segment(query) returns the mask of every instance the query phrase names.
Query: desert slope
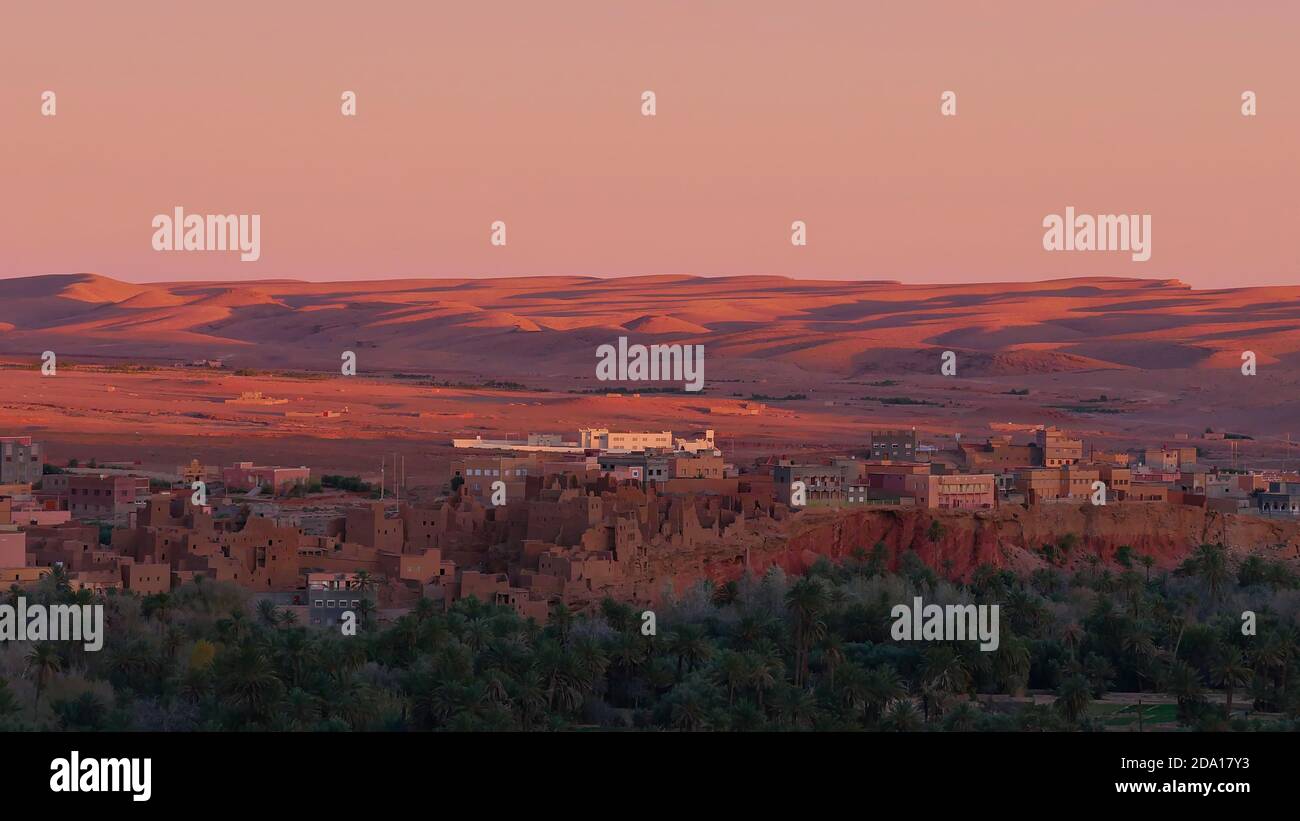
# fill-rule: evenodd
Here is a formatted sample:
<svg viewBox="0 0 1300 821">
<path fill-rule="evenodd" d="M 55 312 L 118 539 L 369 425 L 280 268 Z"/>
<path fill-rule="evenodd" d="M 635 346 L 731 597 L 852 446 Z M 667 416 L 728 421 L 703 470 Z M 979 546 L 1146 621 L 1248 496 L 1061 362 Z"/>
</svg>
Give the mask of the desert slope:
<svg viewBox="0 0 1300 821">
<path fill-rule="evenodd" d="M 1109 369 L 1218 369 L 1238 367 L 1242 350 L 1254 350 L 1262 364 L 1295 363 L 1300 344 L 1300 287 L 1194 290 L 1176 280 L 1091 278 L 1022 283 L 944 285 L 798 280 L 773 276 L 706 278 L 679 275 L 623 278 L 552 277 L 311 283 L 284 279 L 245 283 L 167 283 L 136 285 L 92 273 L 0 279 L 0 354 L 33 356 L 50 349 L 72 357 L 101 356 L 155 361 L 185 358 L 221 358 L 230 366 L 333 369 L 342 350 L 357 350 L 366 368 L 483 372 L 500 376 L 586 374 L 593 368 L 595 347 L 625 334 L 635 341 L 704 343 L 709 362 L 847 377 L 884 372 L 933 373 L 941 350 L 957 351 L 968 375 L 1028 374 Z"/>
</svg>

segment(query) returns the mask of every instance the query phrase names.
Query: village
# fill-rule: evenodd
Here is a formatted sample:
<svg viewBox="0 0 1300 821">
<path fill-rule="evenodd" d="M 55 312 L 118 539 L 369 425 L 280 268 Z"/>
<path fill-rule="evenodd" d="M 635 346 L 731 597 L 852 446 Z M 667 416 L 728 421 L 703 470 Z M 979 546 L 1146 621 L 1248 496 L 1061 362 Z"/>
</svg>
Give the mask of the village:
<svg viewBox="0 0 1300 821">
<path fill-rule="evenodd" d="M 1197 446 L 1184 441 L 1124 452 L 1099 452 L 1059 428 L 1040 427 L 1019 434 L 1001 433 L 944 450 L 922 440 L 915 429 L 872 430 L 860 451 L 819 459 L 770 456 L 739 466 L 728 462 L 712 429 L 680 438 L 671 431 L 578 430 L 576 437 L 536 432 L 519 441 L 458 439 L 442 492 L 435 498 L 403 496 L 404 472 L 396 467 L 377 484 L 354 477 L 316 475 L 310 466 L 264 466 L 248 460 L 217 468 L 194 459 L 169 474 L 137 470 L 131 464 L 55 466 L 45 461 L 43 444 L 29 436 L 2 436 L 3 480 L 0 484 L 0 581 L 23 588 L 56 573 L 74 590 L 153 596 L 192 582 L 229 582 L 290 612 L 303 624 L 334 627 L 348 611 L 381 621 L 399 618 L 425 597 L 443 609 L 464 598 L 499 604 L 544 625 L 555 605 L 578 612 L 606 599 L 651 604 L 661 596 L 665 581 L 725 580 L 758 568 L 751 555 L 782 543 L 804 510 L 987 511 L 1089 505 L 1184 507 L 1229 516 L 1300 522 L 1300 478 L 1293 473 L 1203 465 Z"/>
</svg>

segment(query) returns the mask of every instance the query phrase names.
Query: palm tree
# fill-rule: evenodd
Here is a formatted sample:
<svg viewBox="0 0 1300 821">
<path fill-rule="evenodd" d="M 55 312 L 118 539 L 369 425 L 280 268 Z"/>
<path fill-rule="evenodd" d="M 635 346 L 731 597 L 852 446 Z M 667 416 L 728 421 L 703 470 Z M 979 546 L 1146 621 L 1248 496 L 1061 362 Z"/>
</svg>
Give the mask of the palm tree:
<svg viewBox="0 0 1300 821">
<path fill-rule="evenodd" d="M 666 637 L 667 652 L 676 657 L 677 680 L 681 680 L 684 662 L 688 672 L 693 672 L 699 663 L 707 660 L 711 655 L 713 648 L 700 627 L 693 624 L 684 624 Z"/>
<path fill-rule="evenodd" d="M 867 709 L 870 697 L 867 672 L 856 664 L 849 663 L 845 665 L 840 677 L 839 699 L 843 705 L 853 711 L 862 710 L 864 724 L 868 721 Z"/>
<path fill-rule="evenodd" d="M 966 692 L 971 686 L 972 678 L 963 658 L 949 646 L 934 646 L 926 651 L 922 674 L 922 681 L 931 687 L 939 695 Z M 930 707 L 928 696 L 924 701 L 926 721 L 929 721 Z"/>
<path fill-rule="evenodd" d="M 1199 702 L 1202 690 L 1199 675 L 1195 668 L 1183 661 L 1175 661 L 1169 670 L 1167 681 L 1167 691 L 1177 699 L 1180 718 L 1185 723 L 1190 721 L 1192 705 Z"/>
<path fill-rule="evenodd" d="M 779 690 L 777 701 L 777 711 L 784 725 L 792 729 L 797 729 L 809 722 L 817 711 L 817 704 L 816 699 L 811 692 L 802 688 L 786 685 Z"/>
<path fill-rule="evenodd" d="M 376 608 L 372 599 L 364 595 L 359 601 L 357 609 L 360 614 L 363 627 L 368 627 L 370 623 L 370 619 Z"/>
<path fill-rule="evenodd" d="M 270 599 L 263 599 L 258 602 L 257 608 L 258 617 L 265 626 L 272 628 L 277 627 L 281 621 L 281 616 L 277 607 L 274 601 Z"/>
<path fill-rule="evenodd" d="M 1201 544 L 1179 569 L 1179 574 L 1200 577 L 1212 601 L 1217 601 L 1222 597 L 1222 592 L 1231 579 L 1231 574 L 1227 565 L 1227 549 L 1222 545 Z"/>
<path fill-rule="evenodd" d="M 12 715 L 18 713 L 21 709 L 18 703 L 9 687 L 8 681 L 4 678 L 0 676 L 0 720 Z"/>
<path fill-rule="evenodd" d="M 978 707 L 970 701 L 966 701 L 955 706 L 947 715 L 944 722 L 945 730 L 957 732 L 969 732 L 975 730 L 981 713 Z"/>
<path fill-rule="evenodd" d="M 892 666 L 882 665 L 871 670 L 867 673 L 865 682 L 866 696 L 864 707 L 864 717 L 869 719 L 873 716 L 878 718 L 883 715 L 887 706 L 893 702 L 899 701 L 905 698 L 907 691 L 897 671 Z"/>
<path fill-rule="evenodd" d="M 314 648 L 305 631 L 300 629 L 286 631 L 279 640 L 277 649 L 275 654 L 281 666 L 288 674 L 288 683 L 290 687 L 298 687 L 305 677 L 305 672 L 314 653 Z"/>
<path fill-rule="evenodd" d="M 28 674 L 35 673 L 35 698 L 33 708 L 33 720 L 36 720 L 38 706 L 42 692 L 47 686 L 55 674 L 62 671 L 62 661 L 54 646 L 48 642 L 39 642 L 28 653 L 26 659 L 26 670 Z"/>
<path fill-rule="evenodd" d="M 250 635 L 250 626 L 247 618 L 243 610 L 232 610 L 228 618 L 219 619 L 216 623 L 218 634 L 224 642 L 232 646 L 242 644 Z"/>
<path fill-rule="evenodd" d="M 806 576 L 799 579 L 788 591 L 785 598 L 787 607 L 794 619 L 795 669 L 795 686 L 801 685 L 807 678 L 809 653 L 812 643 L 825 635 L 826 627 L 821 618 L 827 607 L 826 593 L 819 580 Z"/>
<path fill-rule="evenodd" d="M 536 716 L 546 708 L 548 700 L 547 694 L 542 681 L 536 670 L 531 669 L 524 672 L 513 684 L 511 689 L 513 702 L 520 711 L 520 725 L 522 729 L 530 729 L 534 723 Z"/>
<path fill-rule="evenodd" d="M 1211 671 L 1214 683 L 1224 688 L 1226 696 L 1226 714 L 1231 719 L 1234 692 L 1236 688 L 1245 686 L 1249 683 L 1253 673 L 1246 665 L 1241 651 L 1235 647 L 1229 647 L 1218 658 Z"/>
<path fill-rule="evenodd" d="M 705 714 L 705 707 L 702 699 L 694 689 L 690 687 L 678 689 L 678 697 L 674 702 L 671 708 L 671 718 L 673 726 L 687 731 L 696 730 L 703 726 Z"/>
<path fill-rule="evenodd" d="M 917 715 L 916 709 L 910 700 L 901 699 L 894 702 L 892 707 L 884 720 L 884 725 L 886 729 L 897 732 L 914 732 L 923 728 L 921 717 Z"/>
<path fill-rule="evenodd" d="M 1130 654 L 1134 660 L 1134 668 L 1139 689 L 1142 689 L 1142 670 L 1144 661 L 1154 656 L 1156 652 L 1156 647 L 1149 633 L 1139 625 L 1133 624 L 1125 631 L 1122 637 L 1122 644 L 1124 651 Z"/>
<path fill-rule="evenodd" d="M 310 728 L 319 720 L 321 713 L 321 704 L 319 698 L 310 693 L 296 687 L 287 694 L 282 706 L 282 714 L 292 728 L 298 730 L 306 730 Z"/>
<path fill-rule="evenodd" d="M 254 646 L 246 645 L 228 655 L 218 667 L 218 690 L 228 703 L 257 719 L 267 716 L 272 705 L 278 697 L 283 685 L 275 674 L 266 656 Z"/>
<path fill-rule="evenodd" d="M 491 623 L 485 618 L 475 618 L 466 623 L 461 634 L 461 639 L 473 652 L 478 653 L 485 647 L 492 636 Z"/>
<path fill-rule="evenodd" d="M 746 678 L 747 684 L 755 690 L 760 711 L 764 710 L 764 694 L 776 685 L 780 672 L 779 662 L 770 655 L 757 651 L 749 651 L 744 654 L 747 672 Z"/>
<path fill-rule="evenodd" d="M 1017 636 L 1011 636 L 1001 642 L 993 657 L 993 672 L 1003 691 L 1011 695 L 1018 696 L 1022 694 L 1029 677 L 1031 660 L 1028 644 Z"/>
<path fill-rule="evenodd" d="M 63 729 L 68 730 L 96 730 L 101 728 L 107 710 L 103 702 L 92 692 L 85 692 L 70 701 L 54 702 L 53 707 L 58 715 Z"/>
<path fill-rule="evenodd" d="M 436 612 L 434 600 L 422 595 L 413 609 L 413 613 L 418 623 L 422 624 L 432 617 Z"/>
<path fill-rule="evenodd" d="M 736 691 L 745 685 L 748 674 L 747 660 L 742 653 L 728 650 L 722 653 L 714 670 L 714 674 L 719 684 L 726 685 L 728 692 L 728 706 L 734 705 Z"/>
<path fill-rule="evenodd" d="M 830 688 L 834 691 L 835 685 L 836 670 L 845 662 L 844 646 L 843 641 L 838 634 L 829 634 L 820 644 L 821 662 L 828 674 Z"/>
<path fill-rule="evenodd" d="M 557 600 L 552 604 L 547 625 L 554 627 L 562 644 L 566 643 L 574 620 L 572 613 L 563 601 Z"/>
<path fill-rule="evenodd" d="M 155 618 L 158 622 L 160 631 L 168 620 L 168 614 L 172 606 L 172 600 L 170 595 L 166 593 L 159 593 L 145 597 L 142 603 L 142 611 L 146 618 Z"/>
<path fill-rule="evenodd" d="M 48 577 L 50 580 L 56 594 L 61 596 L 71 591 L 71 584 L 69 574 L 64 566 L 61 562 L 53 565 Z"/>
<path fill-rule="evenodd" d="M 1065 679 L 1057 690 L 1056 707 L 1071 724 L 1077 723 L 1080 717 L 1085 714 L 1091 703 L 1092 697 L 1091 690 L 1088 680 L 1081 675 L 1076 674 Z"/>
<path fill-rule="evenodd" d="M 1145 580 L 1149 585 L 1150 579 L 1150 572 L 1155 563 L 1154 557 L 1148 554 L 1143 554 L 1138 560 L 1145 570 Z"/>
<path fill-rule="evenodd" d="M 1076 621 L 1072 621 L 1060 628 L 1060 640 L 1070 651 L 1072 658 L 1077 658 L 1078 647 L 1086 635 L 1084 628 Z"/>
<path fill-rule="evenodd" d="M 594 688 L 597 682 L 603 679 L 609 666 L 609 658 L 599 640 L 590 636 L 584 636 L 575 641 L 570 651 L 572 655 L 576 671 L 584 686 L 588 688 Z"/>
<path fill-rule="evenodd" d="M 1083 662 L 1083 673 L 1088 680 L 1096 698 L 1102 697 L 1109 689 L 1114 677 L 1114 669 L 1105 657 L 1090 652 Z"/>
<path fill-rule="evenodd" d="M 358 569 L 355 573 L 355 585 L 363 594 L 368 593 L 376 586 L 376 581 L 370 572 L 364 569 Z"/>
</svg>

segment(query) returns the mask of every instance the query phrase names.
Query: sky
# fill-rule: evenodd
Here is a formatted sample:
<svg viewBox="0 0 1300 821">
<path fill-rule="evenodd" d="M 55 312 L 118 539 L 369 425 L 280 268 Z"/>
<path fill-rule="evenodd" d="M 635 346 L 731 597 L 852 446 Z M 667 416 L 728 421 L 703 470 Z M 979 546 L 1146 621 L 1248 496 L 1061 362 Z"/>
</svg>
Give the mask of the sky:
<svg viewBox="0 0 1300 821">
<path fill-rule="evenodd" d="M 1200 288 L 1300 283 L 1300 47 L 1300 2 L 911 2 L 723 0 L 427 2 L 70 3 L 54 1 L 0 7 L 0 277 L 90 271 L 130 281 L 292 278 L 317 280 L 501 275 L 780 274 L 799 277 L 944 283 L 1102 275 L 1176 278 Z M 178 206 L 196 214 L 259 214 L 261 256 L 251 263 L 232 253 L 154 251 L 152 219 Z M 1152 257 L 1139 263 L 1123 252 L 1046 252 L 1043 219 L 1069 206 L 1084 214 L 1150 214 Z M 357 117 L 340 114 L 342 92 L 357 93 Z M 1257 116 L 1241 115 L 1241 94 L 1256 92 Z M 790 243 L 794 220 L 807 224 L 807 246 Z M 41 116 L 43 91 L 56 92 L 56 116 Z M 495 220 L 506 222 L 506 246 L 489 243 Z M 957 116 L 939 111 L 944 91 L 956 92 Z M 656 93 L 656 116 L 642 116 L 642 92 Z"/>
</svg>

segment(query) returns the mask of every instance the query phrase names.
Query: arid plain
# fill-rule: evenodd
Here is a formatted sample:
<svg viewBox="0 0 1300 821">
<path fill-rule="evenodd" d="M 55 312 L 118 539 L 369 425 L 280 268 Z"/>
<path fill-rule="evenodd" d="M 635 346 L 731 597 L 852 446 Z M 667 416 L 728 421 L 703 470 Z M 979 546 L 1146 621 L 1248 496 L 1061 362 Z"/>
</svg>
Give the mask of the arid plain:
<svg viewBox="0 0 1300 821">
<path fill-rule="evenodd" d="M 1079 433 L 1095 447 L 1129 446 L 1215 431 L 1240 434 L 1234 458 L 1258 466 L 1300 465 L 1292 439 L 1300 443 L 1300 287 L 1196 290 L 1176 281 L 1096 278 L 957 286 L 798 280 L 772 276 L 591 278 L 571 277 L 314 283 L 285 280 L 244 283 L 130 284 L 96 274 L 72 274 L 0 280 L 0 428 L 41 434 L 52 459 L 137 460 L 164 471 L 190 459 L 306 464 L 321 471 L 377 475 L 381 457 L 406 456 L 409 484 L 441 483 L 452 437 L 517 438 L 531 431 L 566 433 L 593 426 L 716 431 L 728 456 L 740 462 L 768 454 L 839 450 L 863 444 L 870 429 L 912 425 L 935 442 L 1048 423 Z M 704 345 L 705 390 L 691 394 L 670 383 L 610 383 L 595 378 L 596 348 L 624 336 L 631 342 Z M 1229 463 L 1234 457 L 1227 441 L 1203 442 L 1209 460 Z M 339 373 L 344 350 L 357 354 L 357 377 Z M 957 376 L 939 374 L 943 351 L 956 353 Z M 251 391 L 285 403 L 228 403 Z M 57 374 L 41 375 L 41 355 L 55 352 Z M 1245 351 L 1256 354 L 1258 376 L 1240 372 Z"/>
</svg>

